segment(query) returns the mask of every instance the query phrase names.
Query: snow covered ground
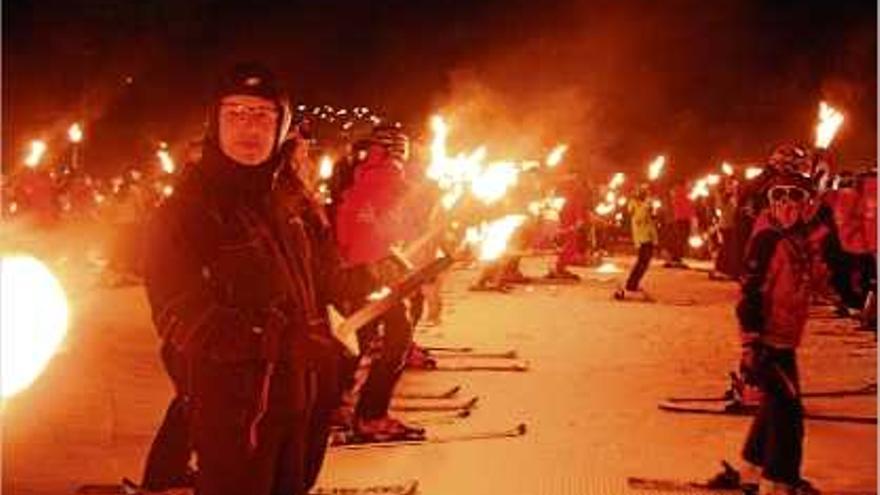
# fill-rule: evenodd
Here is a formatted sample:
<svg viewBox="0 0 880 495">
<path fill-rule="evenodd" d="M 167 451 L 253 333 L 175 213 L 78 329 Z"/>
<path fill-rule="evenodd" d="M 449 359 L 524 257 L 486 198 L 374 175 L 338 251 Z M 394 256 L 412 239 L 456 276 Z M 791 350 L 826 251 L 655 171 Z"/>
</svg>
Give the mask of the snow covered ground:
<svg viewBox="0 0 880 495">
<path fill-rule="evenodd" d="M 400 386 L 409 390 L 437 390 L 456 383 L 465 387 L 459 396 L 480 395 L 480 402 L 470 418 L 434 428 L 438 433 L 504 429 L 526 421 L 529 433 L 521 438 L 333 452 L 326 459 L 320 485 L 357 485 L 419 479 L 422 494 L 602 494 L 631 493 L 624 484 L 627 476 L 703 478 L 717 471 L 719 459 L 736 459 L 749 422 L 743 418 L 675 415 L 657 410 L 656 401 L 670 395 L 719 394 L 726 385 L 725 376 L 739 361 L 733 306 L 737 284 L 708 281 L 705 272 L 662 269 L 656 264 L 647 274 L 644 285 L 658 298 L 657 304 L 611 301 L 614 280 L 579 268 L 586 279 L 577 285 L 538 285 L 519 287 L 509 294 L 468 292 L 467 287 L 476 275 L 473 269 L 457 270 L 449 275 L 445 288 L 447 305 L 442 326 L 420 330 L 416 340 L 425 345 L 468 345 L 497 350 L 516 349 L 532 366 L 527 373 L 408 373 Z M 124 476 L 140 479 L 143 458 L 172 391 L 162 371 L 142 287 L 136 288 L 79 290 L 75 292 L 74 324 L 63 351 L 31 388 L 6 403 L 3 410 L 3 494 L 65 494 L 84 482 L 112 482 Z M 874 425 L 807 422 L 804 474 L 821 488 L 874 489 L 877 478 L 877 431 Z M 872 335 L 856 331 L 853 324 L 839 320 L 812 320 L 800 359 L 804 389 L 850 387 L 876 381 L 876 347 Z M 876 415 L 876 397 L 812 400 L 806 406 L 814 411 Z M 523 263 L 526 274 L 540 276 L 549 264 L 549 258 L 532 258 Z M 631 259 L 617 260 L 624 268 Z"/>
</svg>

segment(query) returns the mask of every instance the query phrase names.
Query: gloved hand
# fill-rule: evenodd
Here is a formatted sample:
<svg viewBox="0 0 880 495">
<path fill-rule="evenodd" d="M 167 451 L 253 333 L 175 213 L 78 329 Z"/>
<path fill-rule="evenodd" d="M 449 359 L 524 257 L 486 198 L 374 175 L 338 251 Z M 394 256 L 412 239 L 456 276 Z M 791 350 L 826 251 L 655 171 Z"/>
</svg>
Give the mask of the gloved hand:
<svg viewBox="0 0 880 495">
<path fill-rule="evenodd" d="M 762 360 L 764 359 L 765 351 L 764 347 L 759 340 L 755 339 L 743 343 L 742 348 L 742 352 L 740 362 L 740 373 L 744 381 L 748 385 L 758 385 L 757 379 Z"/>
</svg>

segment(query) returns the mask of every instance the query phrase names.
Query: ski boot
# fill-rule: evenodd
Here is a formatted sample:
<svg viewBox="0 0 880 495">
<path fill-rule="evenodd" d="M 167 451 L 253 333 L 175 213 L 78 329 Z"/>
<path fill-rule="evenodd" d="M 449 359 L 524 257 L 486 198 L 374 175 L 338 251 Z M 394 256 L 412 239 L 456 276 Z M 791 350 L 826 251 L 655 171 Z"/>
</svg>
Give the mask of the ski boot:
<svg viewBox="0 0 880 495">
<path fill-rule="evenodd" d="M 559 270 L 555 269 L 550 271 L 546 274 L 544 278 L 550 280 L 578 281 L 582 280 L 580 276 L 566 269 Z"/>
<path fill-rule="evenodd" d="M 411 369 L 416 369 L 431 370 L 437 368 L 437 362 L 435 358 L 430 355 L 427 351 L 413 343 L 407 353 L 405 367 Z"/>
<path fill-rule="evenodd" d="M 361 419 L 356 422 L 352 440 L 357 443 L 367 443 L 423 440 L 425 437 L 425 428 L 408 425 L 398 419 L 387 416 L 368 420 Z"/>
<path fill-rule="evenodd" d="M 705 487 L 711 490 L 742 490 L 743 495 L 757 495 L 758 491 L 758 483 L 744 482 L 739 471 L 726 461 L 721 460 L 722 470 L 707 481 Z"/>
</svg>

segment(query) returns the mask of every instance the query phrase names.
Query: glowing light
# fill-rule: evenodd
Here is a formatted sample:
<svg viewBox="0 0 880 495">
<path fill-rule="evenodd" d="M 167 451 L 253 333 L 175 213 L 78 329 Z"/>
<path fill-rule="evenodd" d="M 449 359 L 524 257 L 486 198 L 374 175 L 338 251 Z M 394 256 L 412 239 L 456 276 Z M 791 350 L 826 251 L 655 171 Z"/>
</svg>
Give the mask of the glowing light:
<svg viewBox="0 0 880 495">
<path fill-rule="evenodd" d="M 614 263 L 609 261 L 605 261 L 596 269 L 596 273 L 605 274 L 616 274 L 624 272 L 619 266 Z"/>
<path fill-rule="evenodd" d="M 479 248 L 478 258 L 482 261 L 489 261 L 497 259 L 506 251 L 509 240 L 518 227 L 525 221 L 526 217 L 523 215 L 509 215 L 489 223 L 484 222 L 478 227 L 469 227 L 466 232 L 465 237 L 465 242 Z"/>
<path fill-rule="evenodd" d="M 68 130 L 68 136 L 69 140 L 73 143 L 78 143 L 82 141 L 83 137 L 83 132 L 81 127 L 79 123 L 73 123 Z"/>
<path fill-rule="evenodd" d="M 171 185 L 164 185 L 161 190 L 164 197 L 170 197 L 174 192 L 174 187 Z"/>
<path fill-rule="evenodd" d="M 625 181 L 625 174 L 618 171 L 613 177 L 609 185 L 610 189 L 615 189 L 621 186 Z"/>
<path fill-rule="evenodd" d="M 661 155 L 657 157 L 649 164 L 648 177 L 651 182 L 659 178 L 662 173 L 665 166 L 666 161 L 665 156 Z"/>
<path fill-rule="evenodd" d="M 838 130 L 844 122 L 844 115 L 822 100 L 819 107 L 819 122 L 816 127 L 816 134 L 815 147 L 822 149 L 827 149 L 833 141 Z"/>
<path fill-rule="evenodd" d="M 734 168 L 729 163 L 725 162 L 721 165 L 722 172 L 726 175 L 730 176 L 734 175 Z"/>
<path fill-rule="evenodd" d="M 568 148 L 567 144 L 560 144 L 555 147 L 548 155 L 545 161 L 546 165 L 551 168 L 557 166 L 562 160 Z"/>
<path fill-rule="evenodd" d="M 331 178 L 333 174 L 334 169 L 333 162 L 328 155 L 324 155 L 321 160 L 319 166 L 319 177 L 323 180 L 327 180 Z"/>
<path fill-rule="evenodd" d="M 615 208 L 613 204 L 600 203 L 602 204 L 597 205 L 594 210 L 597 214 L 601 216 L 605 216 L 611 213 Z"/>
<path fill-rule="evenodd" d="M 653 201 L 652 199 L 651 205 L 653 210 L 657 210 L 661 208 L 662 206 L 662 201 L 658 199 L 654 199 Z"/>
<path fill-rule="evenodd" d="M 519 171 L 512 162 L 497 162 L 490 165 L 476 174 L 471 181 L 471 192 L 479 199 L 486 204 L 490 204 L 495 202 L 502 198 L 510 187 L 516 184 Z"/>
<path fill-rule="evenodd" d="M 709 197 L 708 180 L 706 179 L 698 179 L 694 184 L 689 194 L 689 198 L 692 200 L 702 197 Z"/>
<path fill-rule="evenodd" d="M 166 143 L 160 143 L 160 149 L 156 153 L 156 154 L 160 161 L 160 165 L 163 171 L 168 174 L 171 174 L 175 172 L 176 168 L 174 161 L 170 154 L 167 150 L 163 145 Z"/>
<path fill-rule="evenodd" d="M 712 186 L 716 185 L 720 183 L 720 176 L 716 174 L 709 174 L 706 178 L 705 180 L 708 185 L 712 185 Z"/>
<path fill-rule="evenodd" d="M 40 374 L 49 362 L 62 342 L 67 331 L 69 311 L 66 296 L 59 282 L 44 264 L 30 256 L 5 256 L 0 259 L 0 356 L 0 371 L 0 395 L 6 399 L 27 388 Z"/>
<path fill-rule="evenodd" d="M 24 162 L 27 167 L 34 168 L 38 166 L 47 149 L 47 146 L 45 142 L 41 140 L 33 140 L 30 144 L 30 151 Z"/>
<path fill-rule="evenodd" d="M 617 205 L 621 207 L 625 206 L 627 203 L 627 198 L 625 197 L 621 197 L 617 199 Z"/>
<path fill-rule="evenodd" d="M 610 204 L 614 203 L 616 200 L 616 195 L 614 191 L 608 191 L 605 196 L 605 201 Z"/>
<path fill-rule="evenodd" d="M 700 236 L 696 235 L 693 235 L 689 237 L 688 242 L 691 248 L 696 249 L 697 249 L 701 248 L 704 244 L 704 240 Z"/>
<path fill-rule="evenodd" d="M 745 169 L 744 174 L 745 179 L 751 180 L 757 177 L 763 173 L 763 169 L 758 167 L 749 167 Z"/>
</svg>

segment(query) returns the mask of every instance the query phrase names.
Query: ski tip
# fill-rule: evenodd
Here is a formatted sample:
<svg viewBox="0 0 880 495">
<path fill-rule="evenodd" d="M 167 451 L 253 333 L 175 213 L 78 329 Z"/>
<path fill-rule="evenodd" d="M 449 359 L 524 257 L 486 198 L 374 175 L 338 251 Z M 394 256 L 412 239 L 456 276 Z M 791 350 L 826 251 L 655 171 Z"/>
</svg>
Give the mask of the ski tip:
<svg viewBox="0 0 880 495">
<path fill-rule="evenodd" d="M 527 426 L 524 422 L 517 425 L 516 430 L 517 435 L 521 436 L 525 435 L 527 431 Z"/>
<path fill-rule="evenodd" d="M 463 409 L 466 410 L 470 410 L 474 408 L 477 404 L 479 400 L 479 396 L 474 396 L 464 404 Z"/>
<path fill-rule="evenodd" d="M 459 418 L 466 418 L 470 416 L 472 412 L 470 408 L 465 408 L 455 413 L 455 416 Z"/>
<path fill-rule="evenodd" d="M 456 385 L 449 390 L 444 394 L 443 395 L 444 398 L 450 398 L 456 395 L 461 391 L 461 387 L 460 385 Z"/>
</svg>

